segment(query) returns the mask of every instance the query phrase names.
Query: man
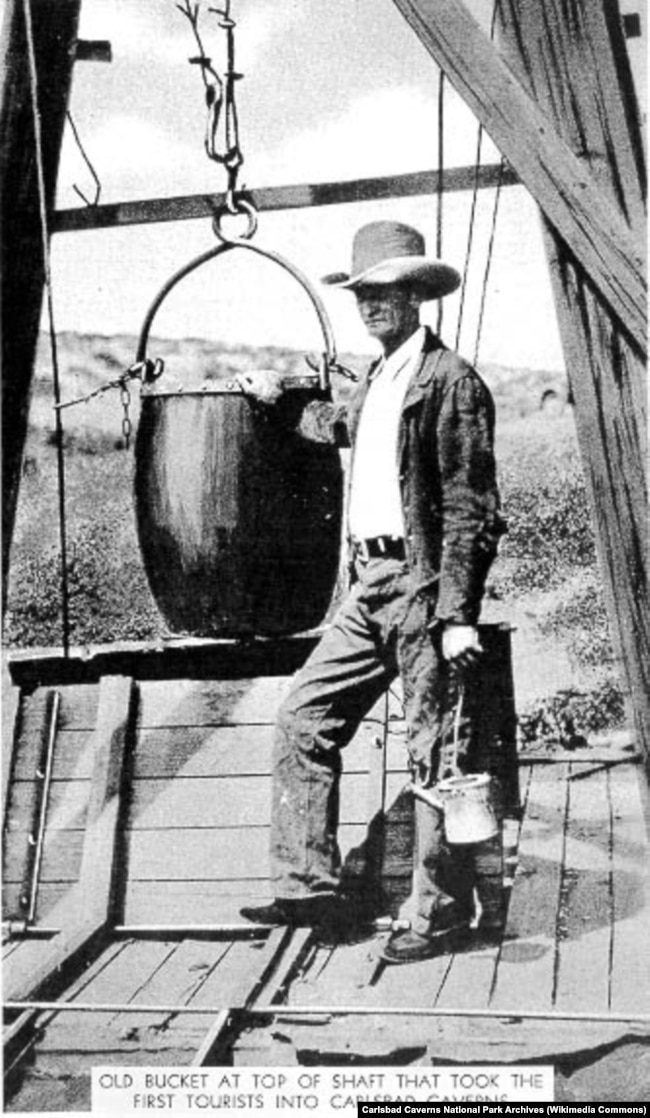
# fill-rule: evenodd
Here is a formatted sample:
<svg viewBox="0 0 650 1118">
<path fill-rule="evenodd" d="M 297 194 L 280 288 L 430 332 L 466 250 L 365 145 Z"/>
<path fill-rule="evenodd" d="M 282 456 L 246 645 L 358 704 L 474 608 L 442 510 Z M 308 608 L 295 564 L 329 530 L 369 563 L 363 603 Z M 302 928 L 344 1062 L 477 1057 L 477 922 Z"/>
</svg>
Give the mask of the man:
<svg viewBox="0 0 650 1118">
<path fill-rule="evenodd" d="M 410 762 L 417 780 L 426 785 L 437 780 L 450 675 L 471 669 L 481 652 L 477 623 L 485 580 L 502 529 L 493 453 L 494 410 L 489 392 L 475 371 L 419 322 L 420 303 L 450 294 L 461 282 L 454 268 L 426 256 L 424 239 L 415 228 L 383 220 L 362 227 L 354 238 L 352 272 L 325 277 L 324 282 L 354 293 L 363 323 L 382 351 L 345 410 L 317 401 L 305 408 L 304 430 L 312 423 L 322 436 L 352 447 L 349 529 L 356 581 L 321 642 L 297 676 L 278 716 L 275 741 L 271 850 L 276 898 L 271 905 L 241 910 L 249 920 L 274 924 L 317 924 L 350 918 L 350 900 L 338 894 L 340 860 L 337 843 L 338 793 L 342 748 L 348 744 L 365 714 L 399 672 L 402 680 Z M 444 841 L 442 813 L 416 801 L 416 862 L 409 930 L 393 934 L 383 953 L 388 962 L 406 962 L 435 955 L 449 930 L 468 926 L 472 913 L 472 882 L 462 868 L 456 874 Z M 280 377 L 263 373 L 241 378 L 242 388 L 273 408 L 281 396 Z"/>
</svg>

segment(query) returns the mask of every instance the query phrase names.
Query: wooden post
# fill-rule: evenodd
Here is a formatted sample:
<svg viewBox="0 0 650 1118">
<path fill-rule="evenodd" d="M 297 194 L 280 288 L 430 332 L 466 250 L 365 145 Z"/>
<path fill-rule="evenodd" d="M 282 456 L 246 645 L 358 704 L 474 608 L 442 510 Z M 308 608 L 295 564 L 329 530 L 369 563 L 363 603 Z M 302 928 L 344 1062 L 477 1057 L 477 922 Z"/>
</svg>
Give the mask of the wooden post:
<svg viewBox="0 0 650 1118">
<path fill-rule="evenodd" d="M 0 236 L 2 351 L 2 387 L 3 395 L 2 440 L 3 498 L 2 528 L 3 594 L 5 590 L 26 433 L 33 364 L 38 336 L 43 286 L 43 248 L 39 206 L 30 80 L 25 31 L 24 0 L 5 0 L 4 36 L 0 48 L 0 72 L 3 76 L 0 116 L 0 178 L 4 187 Z M 81 0 L 31 0 L 35 55 L 39 81 L 39 103 L 42 119 L 43 157 L 48 213 L 53 209 L 57 172 L 71 76 Z"/>
<path fill-rule="evenodd" d="M 514 63 L 543 105 L 537 106 L 459 0 L 393 0 L 540 204 L 548 224 L 554 282 L 567 365 L 574 386 L 578 430 L 592 503 L 612 625 L 617 638 L 634 711 L 637 735 L 647 759 L 650 755 L 650 622 L 648 577 L 645 427 L 646 390 L 644 372 L 647 338 L 639 303 L 634 311 L 613 293 L 628 283 L 613 259 L 609 285 L 602 273 L 605 247 L 615 227 L 625 229 L 625 244 L 644 245 L 644 173 L 642 148 L 615 0 L 585 0 L 580 4 L 511 0 L 502 17 Z M 645 269 L 636 252 L 638 283 L 634 303 L 645 285 Z M 587 219 L 588 199 L 599 200 L 598 210 Z"/>
<path fill-rule="evenodd" d="M 394 0 L 395 4 L 522 180 L 593 282 L 640 354 L 647 354 L 647 293 L 644 240 L 634 236 L 619 210 L 598 187 L 590 173 L 558 135 L 548 117 L 537 106 L 467 10 L 462 0 Z"/>
<path fill-rule="evenodd" d="M 576 421 L 613 636 L 628 685 L 639 744 L 650 759 L 650 589 L 648 584 L 646 379 L 644 363 L 610 314 L 589 274 L 574 260 L 552 225 L 545 221 L 545 242 L 576 416 Z M 499 31 L 511 65 L 543 109 L 629 225 L 640 244 L 646 238 L 645 175 L 642 138 L 623 34 L 616 0 L 585 0 L 571 9 L 570 24 L 567 6 L 559 0 L 501 0 Z"/>
</svg>

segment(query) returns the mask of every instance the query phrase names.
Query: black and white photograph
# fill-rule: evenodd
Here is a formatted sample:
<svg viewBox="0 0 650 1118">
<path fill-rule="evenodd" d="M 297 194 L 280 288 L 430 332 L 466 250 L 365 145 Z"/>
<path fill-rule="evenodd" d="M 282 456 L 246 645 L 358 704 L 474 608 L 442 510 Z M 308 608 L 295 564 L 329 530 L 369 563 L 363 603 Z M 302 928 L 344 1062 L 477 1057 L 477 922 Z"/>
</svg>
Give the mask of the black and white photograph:
<svg viewBox="0 0 650 1118">
<path fill-rule="evenodd" d="M 646 191 L 647 3 L 634 0 L 6 0 L 0 15 L 0 325 L 2 344 L 2 867 L 3 1113 L 120 1115 L 308 1112 L 318 1118 L 375 1114 L 645 1114 L 650 1085 L 650 605 L 648 532 Z"/>
</svg>

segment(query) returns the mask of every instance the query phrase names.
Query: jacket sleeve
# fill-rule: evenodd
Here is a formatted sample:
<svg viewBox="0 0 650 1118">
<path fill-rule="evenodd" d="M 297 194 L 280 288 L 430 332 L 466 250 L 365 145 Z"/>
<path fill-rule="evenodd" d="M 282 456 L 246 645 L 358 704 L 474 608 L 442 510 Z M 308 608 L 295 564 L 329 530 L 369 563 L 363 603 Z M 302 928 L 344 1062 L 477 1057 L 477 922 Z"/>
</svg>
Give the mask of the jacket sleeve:
<svg viewBox="0 0 650 1118">
<path fill-rule="evenodd" d="M 437 620 L 474 625 L 478 619 L 485 580 L 496 551 L 499 537 L 506 529 L 501 515 L 493 447 L 494 427 L 494 406 L 487 387 L 472 370 L 452 381 L 443 396 L 438 417 L 437 438 L 438 465 L 441 489 L 442 539 L 439 587 L 435 616 Z"/>
</svg>

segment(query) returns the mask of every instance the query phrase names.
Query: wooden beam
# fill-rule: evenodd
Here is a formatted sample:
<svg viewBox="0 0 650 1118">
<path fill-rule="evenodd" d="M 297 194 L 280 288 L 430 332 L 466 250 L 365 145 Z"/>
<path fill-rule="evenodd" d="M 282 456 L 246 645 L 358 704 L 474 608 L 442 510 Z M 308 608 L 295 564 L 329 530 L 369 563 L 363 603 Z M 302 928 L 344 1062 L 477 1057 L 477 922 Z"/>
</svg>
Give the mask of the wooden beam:
<svg viewBox="0 0 650 1118">
<path fill-rule="evenodd" d="M 75 61 L 89 61 L 107 63 L 112 62 L 112 46 L 110 41 L 102 40 L 77 40 L 75 51 Z"/>
<path fill-rule="evenodd" d="M 291 675 L 300 668 L 319 640 L 319 632 L 281 638 L 242 640 L 214 640 L 195 638 L 181 638 L 163 643 L 131 642 L 70 650 L 68 658 L 59 651 L 43 650 L 12 654 L 7 661 L 12 681 L 28 689 L 46 684 L 91 683 L 107 675 L 128 675 L 138 679 L 235 679 Z"/>
<path fill-rule="evenodd" d="M 291 185 L 253 189 L 245 192 L 248 200 L 260 211 L 286 210 L 391 198 L 435 194 L 441 187 L 438 171 L 422 171 L 400 175 L 340 182 Z M 53 231 L 59 233 L 129 225 L 212 218 L 225 207 L 226 194 L 197 195 L 116 203 L 84 208 L 79 207 L 57 211 L 53 218 Z M 474 189 L 475 184 L 480 188 L 494 188 L 498 185 L 517 185 L 520 180 L 511 168 L 495 164 L 476 167 L 462 167 L 445 170 L 442 179 L 442 191 L 454 192 Z"/>
<path fill-rule="evenodd" d="M 402 14 L 525 184 L 572 253 L 591 278 L 641 354 L 647 353 L 647 316 L 644 243 L 634 236 L 619 212 L 599 190 L 591 174 L 558 135 L 551 122 L 530 97 L 460 0 L 393 0 Z"/>
<path fill-rule="evenodd" d="M 21 694 L 20 689 L 7 681 L 6 666 L 3 662 L 2 673 L 3 680 L 2 699 L 2 821 L 3 830 L 6 825 L 11 793 L 11 780 L 18 735 L 20 728 Z"/>
<path fill-rule="evenodd" d="M 82 859 L 78 889 L 83 917 L 104 925 L 112 920 L 115 897 L 116 873 L 118 859 L 119 823 L 124 763 L 131 720 L 134 691 L 133 679 L 126 676 L 102 677 L 100 688 L 91 790 L 86 821 Z"/>
<path fill-rule="evenodd" d="M 96 730 L 93 782 L 87 819 L 81 871 L 64 928 L 47 946 L 38 967 L 6 976 L 5 989 L 9 1000 L 27 1000 L 51 995 L 59 989 L 76 964 L 91 957 L 111 921 L 113 914 L 117 842 L 119 837 L 122 771 L 133 710 L 133 680 L 125 677 L 109 677 L 102 680 Z"/>
<path fill-rule="evenodd" d="M 575 409 L 575 415 L 611 627 L 631 701 L 639 746 L 650 763 L 650 588 L 647 533 L 647 389 L 645 363 L 619 327 L 590 276 L 571 255 L 553 227 L 546 224 L 545 243 Z M 645 166 L 634 89 L 616 3 L 587 0 L 574 8 L 569 28 L 563 0 L 501 0 L 499 31 L 511 65 L 599 184 L 630 225 L 639 244 L 646 241 Z"/>
<path fill-rule="evenodd" d="M 3 596 L 5 591 L 27 425 L 33 363 L 39 329 L 43 284 L 43 250 L 40 218 L 31 91 L 24 18 L 24 0 L 7 0 L 0 53 L 0 72 L 3 76 L 0 116 L 0 178 L 4 186 L 0 234 L 0 268 L 3 280 L 1 293 L 3 406 L 2 413 L 2 476 L 3 500 L 2 527 Z M 53 207 L 60 150 L 66 113 L 81 0 L 31 0 L 34 46 L 39 83 L 39 106 L 41 115 L 46 202 L 48 211 Z"/>
</svg>

